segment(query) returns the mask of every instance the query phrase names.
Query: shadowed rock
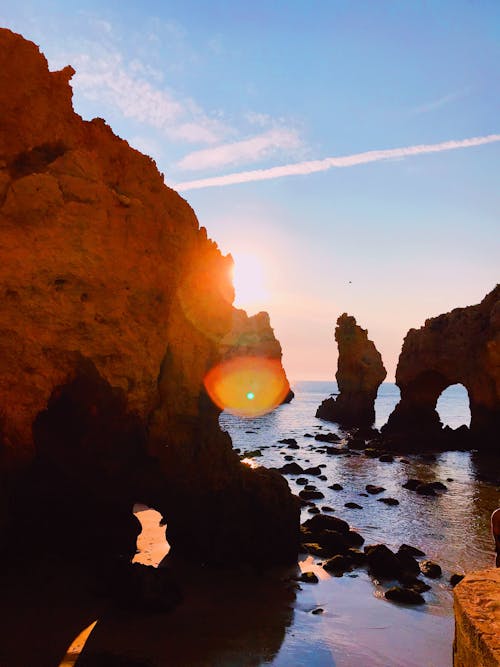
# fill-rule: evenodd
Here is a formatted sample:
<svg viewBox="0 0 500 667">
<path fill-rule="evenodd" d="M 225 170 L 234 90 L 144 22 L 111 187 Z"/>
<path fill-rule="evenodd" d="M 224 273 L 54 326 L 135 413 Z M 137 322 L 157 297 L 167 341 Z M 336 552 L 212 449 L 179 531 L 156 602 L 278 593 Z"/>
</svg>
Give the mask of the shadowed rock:
<svg viewBox="0 0 500 667">
<path fill-rule="evenodd" d="M 367 331 L 356 324 L 355 318 L 344 313 L 338 318 L 335 333 L 339 353 L 336 377 L 339 391 L 337 398 L 330 397 L 323 401 L 316 412 L 316 416 L 323 419 L 336 422 L 346 426 L 371 426 L 375 420 L 375 413 L 374 404 L 378 388 L 386 376 L 386 371 L 383 365 L 382 359 L 373 342 L 368 339 Z"/>
<path fill-rule="evenodd" d="M 479 304 L 455 309 L 448 313 L 427 320 L 420 329 L 410 329 L 405 338 L 396 372 L 396 382 L 401 391 L 401 399 L 383 429 L 384 440 L 393 441 L 396 447 L 412 447 L 419 450 L 425 447 L 458 448 L 473 446 L 478 449 L 498 451 L 498 434 L 500 426 L 500 286 L 497 285 Z M 460 382 L 468 391 L 471 415 L 470 431 L 465 427 L 455 430 L 443 429 L 436 407 L 439 396 L 447 387 Z"/>
<path fill-rule="evenodd" d="M 203 386 L 206 373 L 228 355 L 254 353 L 278 359 L 282 353 L 265 313 L 251 318 L 232 307 L 231 256 L 223 256 L 184 199 L 166 185 L 153 160 L 133 149 L 98 118 L 86 123 L 72 110 L 71 67 L 52 73 L 36 45 L 7 30 L 0 30 L 0 246 L 2 250 L 0 273 L 0 532 L 12 550 L 23 551 L 22 536 L 29 536 L 29 552 L 63 548 L 72 556 L 91 551 L 97 541 L 104 552 L 130 556 L 138 532 L 131 513 L 134 502 L 143 501 L 167 518 L 168 540 L 174 552 L 202 562 L 222 562 L 233 557 L 257 563 L 294 562 L 298 545 L 298 507 L 282 476 L 262 468 L 253 470 L 240 463 L 228 435 L 218 428 L 220 409 L 210 401 Z"/>
</svg>

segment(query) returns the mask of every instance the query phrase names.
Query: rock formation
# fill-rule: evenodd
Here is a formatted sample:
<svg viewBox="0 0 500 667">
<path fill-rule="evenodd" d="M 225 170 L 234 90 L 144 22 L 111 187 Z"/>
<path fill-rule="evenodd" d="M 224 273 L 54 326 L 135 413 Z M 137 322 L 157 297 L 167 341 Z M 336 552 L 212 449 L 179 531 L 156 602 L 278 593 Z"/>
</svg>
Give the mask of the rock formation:
<svg viewBox="0 0 500 667">
<path fill-rule="evenodd" d="M 231 330 L 222 340 L 220 346 L 222 357 L 225 360 L 237 357 L 248 356 L 281 361 L 282 355 L 281 345 L 275 337 L 270 321 L 269 314 L 263 311 L 251 316 L 241 309 L 233 309 L 233 321 Z M 286 394 L 283 403 L 290 403 L 295 393 L 291 390 L 288 380 L 285 375 Z"/>
<path fill-rule="evenodd" d="M 469 444 L 481 449 L 497 448 L 500 428 L 500 286 L 497 285 L 479 304 L 462 308 L 457 308 L 448 313 L 427 320 L 419 330 L 411 329 L 405 337 L 396 372 L 396 382 L 401 391 L 401 399 L 383 429 L 384 439 L 422 447 L 439 445 L 443 446 L 464 445 L 463 427 L 455 435 L 451 429 L 443 429 L 436 408 L 438 397 L 448 386 L 458 383 L 465 385 L 469 395 L 471 418 Z"/>
<path fill-rule="evenodd" d="M 367 331 L 358 326 L 354 317 L 344 313 L 338 318 L 335 333 L 339 353 L 336 377 L 339 391 L 337 398 L 330 397 L 323 401 L 316 412 L 316 417 L 335 422 L 347 426 L 371 426 L 375 420 L 375 413 L 374 404 L 379 386 L 386 377 L 386 371 L 383 365 L 382 359 L 373 342 L 368 339 Z"/>
<path fill-rule="evenodd" d="M 167 538 L 175 552 L 206 562 L 235 558 L 264 563 L 294 560 L 298 541 L 298 510 L 283 477 L 264 469 L 252 470 L 239 463 L 228 436 L 218 426 L 219 410 L 210 402 L 203 388 L 204 375 L 220 358 L 220 342 L 232 328 L 234 313 L 229 257 L 223 257 L 184 199 L 164 184 L 154 162 L 117 137 L 101 118 L 86 123 L 72 110 L 71 67 L 49 73 L 46 60 L 33 43 L 7 30 L 0 30 L 0 393 L 0 531 L 3 538 L 22 526 L 36 552 L 52 540 L 56 548 L 86 553 L 98 549 L 133 554 L 137 529 L 131 505 L 140 500 L 159 510 L 167 520 Z M 9 542 L 19 549 L 20 533 Z"/>
</svg>

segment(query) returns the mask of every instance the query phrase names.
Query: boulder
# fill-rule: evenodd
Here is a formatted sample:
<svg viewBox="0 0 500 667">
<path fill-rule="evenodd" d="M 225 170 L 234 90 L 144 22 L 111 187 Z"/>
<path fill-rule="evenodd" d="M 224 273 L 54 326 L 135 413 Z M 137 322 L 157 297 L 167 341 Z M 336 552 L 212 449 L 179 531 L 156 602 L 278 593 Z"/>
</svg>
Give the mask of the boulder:
<svg viewBox="0 0 500 667">
<path fill-rule="evenodd" d="M 398 579 L 401 575 L 403 571 L 400 560 L 388 547 L 382 544 L 366 546 L 364 550 L 366 558 L 371 574 L 378 579 Z"/>
<path fill-rule="evenodd" d="M 408 604 L 417 605 L 425 604 L 425 599 L 417 592 L 410 588 L 396 586 L 388 589 L 385 593 L 385 598 L 392 601 Z"/>
<path fill-rule="evenodd" d="M 440 566 L 436 563 L 431 560 L 425 560 L 420 562 L 420 570 L 426 577 L 435 579 L 436 578 L 440 578 L 442 575 L 442 571 Z"/>
</svg>

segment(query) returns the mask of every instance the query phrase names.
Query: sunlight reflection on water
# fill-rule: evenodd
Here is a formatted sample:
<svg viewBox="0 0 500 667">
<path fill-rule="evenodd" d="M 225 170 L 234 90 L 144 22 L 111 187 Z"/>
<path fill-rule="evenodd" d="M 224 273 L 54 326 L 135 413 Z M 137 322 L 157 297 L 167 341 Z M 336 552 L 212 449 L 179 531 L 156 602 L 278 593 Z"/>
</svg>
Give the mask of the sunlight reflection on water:
<svg viewBox="0 0 500 667">
<path fill-rule="evenodd" d="M 315 504 L 320 508 L 325 504 L 335 509 L 335 515 L 346 520 L 366 538 L 366 544 L 381 542 L 396 550 L 403 542 L 422 548 L 428 557 L 439 562 L 443 570 L 442 579 L 432 583 L 432 590 L 425 594 L 427 605 L 418 609 L 391 604 L 376 597 L 382 595 L 382 589 L 376 589 L 363 569 L 356 578 L 345 576 L 339 579 L 327 575 L 316 585 L 303 584 L 296 607 L 320 605 L 326 609 L 324 614 L 297 613 L 280 653 L 273 663 L 279 667 L 287 665 L 354 667 L 365 664 L 374 667 L 422 665 L 440 667 L 451 665 L 451 648 L 453 633 L 452 592 L 447 582 L 451 573 L 468 571 L 493 566 L 493 554 L 488 520 L 498 500 L 496 489 L 477 480 L 470 452 L 446 452 L 438 454 L 436 462 L 425 462 L 415 456 L 404 457 L 408 462 L 383 463 L 363 455 L 329 457 L 316 451 L 321 444 L 304 434 L 330 431 L 342 434 L 335 425 L 316 419 L 315 412 L 321 400 L 337 389 L 334 383 L 302 382 L 293 387 L 296 396 L 293 401 L 260 418 L 242 420 L 226 413 L 220 416 L 221 427 L 230 433 L 234 445 L 243 452 L 259 448 L 263 452 L 257 463 L 269 467 L 282 467 L 285 454 L 304 467 L 325 463 L 325 482 L 309 475 L 309 480 L 326 496 Z M 462 386 L 449 388 L 440 401 L 439 408 L 442 421 L 454 428 L 469 421 L 468 394 Z M 382 425 L 399 399 L 399 389 L 394 385 L 386 383 L 381 387 L 376 405 L 376 426 Z M 449 490 L 436 497 L 420 496 L 401 487 L 408 478 L 443 481 Z M 400 504 L 391 508 L 376 501 L 378 496 L 362 497 L 366 484 L 377 484 L 387 489 L 381 496 L 397 498 Z M 295 438 L 300 449 L 294 450 L 277 441 L 283 438 Z M 296 476 L 286 476 L 292 492 L 298 493 L 302 487 L 296 484 Z M 300 562 L 301 567 L 318 571 L 311 556 Z M 363 510 L 351 510 L 344 507 L 347 501 L 357 502 Z M 342 491 L 334 491 L 328 488 L 334 481 L 344 487 Z M 372 630 L 375 626 L 390 627 L 388 631 Z M 311 516 L 304 508 L 301 521 Z"/>
</svg>

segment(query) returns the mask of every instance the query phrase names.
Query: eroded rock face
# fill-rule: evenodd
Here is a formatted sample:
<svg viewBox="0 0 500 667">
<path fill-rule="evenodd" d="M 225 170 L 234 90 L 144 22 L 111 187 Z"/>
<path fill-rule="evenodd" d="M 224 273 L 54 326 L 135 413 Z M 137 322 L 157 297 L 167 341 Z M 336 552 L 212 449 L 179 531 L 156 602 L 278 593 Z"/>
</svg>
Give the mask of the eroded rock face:
<svg viewBox="0 0 500 667">
<path fill-rule="evenodd" d="M 221 353 L 224 360 L 230 359 L 234 357 L 256 357 L 282 361 L 282 349 L 280 343 L 276 338 L 267 312 L 263 311 L 249 317 L 244 310 L 234 308 L 232 316 L 232 325 L 231 329 L 222 340 L 220 344 Z M 282 403 L 289 403 L 294 397 L 294 393 L 291 389 L 288 380 L 285 375 L 284 379 L 288 390 Z"/>
<path fill-rule="evenodd" d="M 420 448 L 437 445 L 450 446 L 468 444 L 480 449 L 497 448 L 500 425 L 500 286 L 496 286 L 478 305 L 455 309 L 449 313 L 427 320 L 420 329 L 411 329 L 405 337 L 396 372 L 396 382 L 401 391 L 401 399 L 383 430 L 385 439 L 393 438 L 398 442 L 414 443 Z M 444 388 L 457 383 L 463 384 L 468 391 L 471 411 L 470 438 L 463 426 L 455 434 L 449 429 L 443 429 L 436 408 L 437 401 Z"/>
<path fill-rule="evenodd" d="M 72 517 L 81 520 L 86 539 L 76 540 L 75 549 L 93 548 L 93 540 L 107 540 L 105 526 L 120 516 L 115 534 L 109 538 L 109 550 L 129 553 L 137 531 L 131 512 L 133 502 L 143 501 L 159 510 L 167 519 L 167 536 L 173 550 L 203 561 L 219 561 L 236 554 L 245 560 L 264 562 L 294 560 L 298 539 L 298 510 L 282 477 L 266 470 L 252 471 L 239 463 L 228 435 L 219 431 L 217 410 L 203 390 L 204 374 L 221 358 L 220 343 L 234 325 L 233 290 L 229 276 L 231 257 L 224 257 L 199 224 L 189 204 L 165 184 L 153 161 L 116 136 L 101 118 L 86 123 L 72 110 L 71 67 L 52 73 L 36 45 L 5 29 L 0 32 L 0 486 L 0 524 L 13 530 L 34 513 L 33 524 L 45 514 L 35 508 L 58 508 L 36 531 L 40 543 L 47 530 L 72 543 L 66 523 Z"/>
<path fill-rule="evenodd" d="M 358 326 L 354 317 L 344 313 L 338 318 L 335 333 L 339 353 L 336 377 L 339 390 L 339 395 L 335 398 L 331 397 L 324 400 L 317 410 L 316 416 L 323 419 L 336 422 L 346 426 L 371 426 L 375 420 L 375 413 L 374 404 L 379 386 L 386 377 L 386 371 L 383 365 L 382 359 L 373 342 L 369 340 L 367 331 Z"/>
</svg>

